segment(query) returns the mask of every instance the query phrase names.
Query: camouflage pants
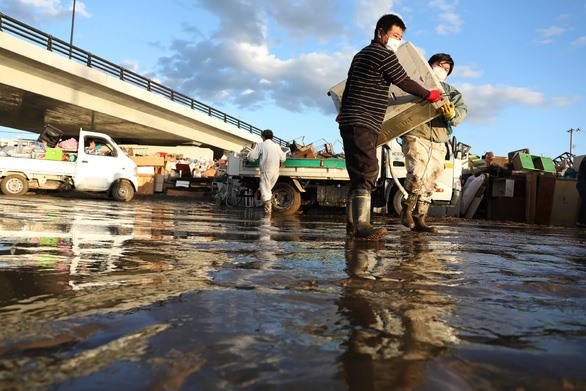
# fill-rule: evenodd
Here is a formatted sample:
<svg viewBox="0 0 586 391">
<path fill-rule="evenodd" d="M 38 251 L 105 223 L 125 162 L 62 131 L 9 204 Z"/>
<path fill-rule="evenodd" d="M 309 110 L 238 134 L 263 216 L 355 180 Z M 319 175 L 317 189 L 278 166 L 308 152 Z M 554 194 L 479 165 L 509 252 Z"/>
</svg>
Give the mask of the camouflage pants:
<svg viewBox="0 0 586 391">
<path fill-rule="evenodd" d="M 421 201 L 431 202 L 431 198 L 437 186 L 438 180 L 444 169 L 444 163 L 447 150 L 444 143 L 438 143 L 418 137 L 404 135 L 402 149 L 405 159 L 407 173 L 406 178 L 405 189 L 410 193 L 419 195 Z"/>
</svg>

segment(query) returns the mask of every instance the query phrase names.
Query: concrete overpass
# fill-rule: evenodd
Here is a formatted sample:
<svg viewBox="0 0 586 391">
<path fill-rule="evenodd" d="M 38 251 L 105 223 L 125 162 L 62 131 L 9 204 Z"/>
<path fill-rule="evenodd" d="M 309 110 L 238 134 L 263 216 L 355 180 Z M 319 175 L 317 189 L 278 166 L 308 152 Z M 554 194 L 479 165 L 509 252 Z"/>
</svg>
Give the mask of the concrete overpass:
<svg viewBox="0 0 586 391">
<path fill-rule="evenodd" d="M 4 15 L 0 13 L 0 125 L 38 133 L 42 132 L 45 124 L 50 124 L 64 131 L 66 136 L 75 136 L 80 128 L 107 133 L 120 143 L 151 145 L 194 145 L 211 148 L 217 152 L 240 150 L 243 145 L 260 141 L 261 130 L 178 92 L 91 54 Z M 278 139 L 274 141 L 284 144 L 283 140 Z"/>
</svg>

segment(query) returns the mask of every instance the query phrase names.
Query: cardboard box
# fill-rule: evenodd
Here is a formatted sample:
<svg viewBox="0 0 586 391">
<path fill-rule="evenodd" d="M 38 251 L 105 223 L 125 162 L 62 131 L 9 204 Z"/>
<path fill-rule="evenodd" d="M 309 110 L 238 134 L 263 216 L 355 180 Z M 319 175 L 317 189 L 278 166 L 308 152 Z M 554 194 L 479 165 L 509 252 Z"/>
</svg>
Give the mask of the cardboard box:
<svg viewBox="0 0 586 391">
<path fill-rule="evenodd" d="M 163 157 L 157 156 L 134 156 L 130 158 L 135 162 L 136 166 L 151 166 L 158 167 L 163 166 L 165 165 L 165 161 Z"/>
<path fill-rule="evenodd" d="M 48 160 L 56 160 L 61 161 L 63 157 L 63 150 L 59 149 L 51 148 L 46 148 L 45 155 L 45 159 Z"/>
<path fill-rule="evenodd" d="M 491 161 L 491 164 L 496 164 L 504 167 L 509 161 L 508 157 L 500 156 L 494 156 Z"/>
<path fill-rule="evenodd" d="M 155 188 L 154 189 L 155 192 L 163 192 L 164 190 L 164 175 L 162 174 L 155 174 L 154 179 Z"/>
<path fill-rule="evenodd" d="M 150 195 L 154 194 L 155 184 L 155 179 L 154 175 L 150 175 L 140 174 L 138 176 L 138 189 L 137 193 L 143 195 Z"/>
<path fill-rule="evenodd" d="M 154 175 L 155 173 L 155 168 L 152 166 L 138 166 L 137 169 L 137 173 L 140 175 Z"/>
</svg>

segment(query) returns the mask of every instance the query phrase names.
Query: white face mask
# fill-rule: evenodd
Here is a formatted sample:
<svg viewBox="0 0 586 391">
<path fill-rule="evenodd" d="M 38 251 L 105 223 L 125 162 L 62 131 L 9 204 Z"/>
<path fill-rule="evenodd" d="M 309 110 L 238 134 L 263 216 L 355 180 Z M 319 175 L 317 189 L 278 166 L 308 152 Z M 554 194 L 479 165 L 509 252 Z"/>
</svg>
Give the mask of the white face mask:
<svg viewBox="0 0 586 391">
<path fill-rule="evenodd" d="M 433 69 L 432 69 L 436 76 L 440 81 L 444 81 L 447 77 L 447 72 L 444 68 L 436 66 L 434 66 Z"/>
<path fill-rule="evenodd" d="M 397 39 L 389 38 L 387 43 L 386 46 L 386 47 L 394 52 L 396 52 L 399 47 L 402 43 L 402 41 Z"/>
</svg>

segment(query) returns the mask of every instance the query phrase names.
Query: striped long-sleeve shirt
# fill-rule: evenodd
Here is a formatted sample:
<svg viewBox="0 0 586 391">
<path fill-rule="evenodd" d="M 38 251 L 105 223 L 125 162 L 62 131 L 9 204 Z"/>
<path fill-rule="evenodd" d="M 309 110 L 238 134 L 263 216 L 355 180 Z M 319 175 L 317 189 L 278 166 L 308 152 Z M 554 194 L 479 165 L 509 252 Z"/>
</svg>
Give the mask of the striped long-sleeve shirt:
<svg viewBox="0 0 586 391">
<path fill-rule="evenodd" d="M 338 121 L 340 126 L 363 125 L 379 133 L 385 115 L 388 102 L 389 87 L 391 83 L 407 92 L 425 99 L 429 96 L 429 91 L 410 79 L 393 51 L 389 50 L 378 41 L 373 40 L 370 45 L 364 48 L 355 55 L 350 67 L 342 100 L 340 115 Z"/>
</svg>

